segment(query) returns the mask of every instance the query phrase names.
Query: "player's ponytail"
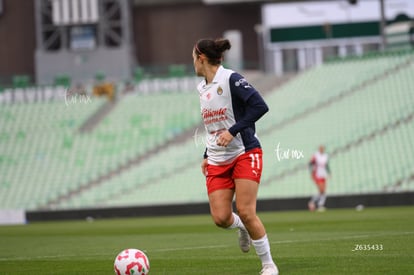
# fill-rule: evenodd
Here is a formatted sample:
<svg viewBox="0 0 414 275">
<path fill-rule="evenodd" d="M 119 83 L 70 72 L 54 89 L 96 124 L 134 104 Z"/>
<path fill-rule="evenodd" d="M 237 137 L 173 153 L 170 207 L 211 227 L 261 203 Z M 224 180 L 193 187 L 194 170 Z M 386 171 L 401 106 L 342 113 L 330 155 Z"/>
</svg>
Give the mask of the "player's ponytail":
<svg viewBox="0 0 414 275">
<path fill-rule="evenodd" d="M 215 44 L 217 51 L 221 53 L 221 54 L 225 52 L 223 51 L 229 50 L 231 47 L 230 41 L 228 39 L 224 39 L 220 38 L 215 40 Z"/>
</svg>

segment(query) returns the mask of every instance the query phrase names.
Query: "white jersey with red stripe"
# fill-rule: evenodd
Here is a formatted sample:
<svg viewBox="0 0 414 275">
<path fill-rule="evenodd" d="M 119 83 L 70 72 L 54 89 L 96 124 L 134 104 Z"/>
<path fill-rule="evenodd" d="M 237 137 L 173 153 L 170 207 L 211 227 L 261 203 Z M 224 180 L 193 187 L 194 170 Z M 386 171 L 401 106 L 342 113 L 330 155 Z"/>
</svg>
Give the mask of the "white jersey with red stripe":
<svg viewBox="0 0 414 275">
<path fill-rule="evenodd" d="M 268 110 L 267 106 L 259 94 L 242 76 L 235 72 L 220 66 L 212 82 L 207 84 L 203 79 L 197 87 L 200 99 L 201 114 L 206 130 L 206 143 L 208 160 L 209 164 L 220 165 L 229 163 L 241 154 L 251 149 L 261 147 L 256 135 L 254 122 L 264 114 Z M 229 130 L 234 137 L 227 147 L 219 146 L 216 144 L 218 136 L 225 130 Z"/>
<path fill-rule="evenodd" d="M 326 153 L 322 153 L 318 151 L 313 155 L 312 160 L 313 164 L 314 162 L 314 172 L 316 177 L 325 179 L 328 175 L 328 171 L 327 167 L 328 163 L 328 156 Z"/>
</svg>

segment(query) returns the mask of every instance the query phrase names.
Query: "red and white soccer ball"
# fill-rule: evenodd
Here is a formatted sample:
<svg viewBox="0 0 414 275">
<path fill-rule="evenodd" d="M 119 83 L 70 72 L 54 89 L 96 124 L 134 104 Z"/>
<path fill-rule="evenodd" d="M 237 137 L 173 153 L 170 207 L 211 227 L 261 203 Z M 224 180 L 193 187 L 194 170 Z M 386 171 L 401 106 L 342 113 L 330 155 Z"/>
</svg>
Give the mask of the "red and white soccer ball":
<svg viewBox="0 0 414 275">
<path fill-rule="evenodd" d="M 126 249 L 122 251 L 116 256 L 114 264 L 114 270 L 116 275 L 148 275 L 150 268 L 149 260 L 145 253 L 140 250 L 131 248 L 130 249 Z"/>
</svg>

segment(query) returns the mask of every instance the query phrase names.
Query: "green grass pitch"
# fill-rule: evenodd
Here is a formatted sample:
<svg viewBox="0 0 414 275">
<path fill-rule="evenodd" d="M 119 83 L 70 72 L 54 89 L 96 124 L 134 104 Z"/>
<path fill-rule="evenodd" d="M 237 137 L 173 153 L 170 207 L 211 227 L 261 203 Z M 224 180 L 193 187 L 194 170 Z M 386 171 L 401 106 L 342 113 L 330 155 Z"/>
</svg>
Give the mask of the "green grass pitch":
<svg viewBox="0 0 414 275">
<path fill-rule="evenodd" d="M 113 264 L 115 256 L 124 248 L 136 248 L 146 251 L 150 261 L 152 275 L 217 274 L 233 275 L 256 274 L 260 271 L 260 264 L 253 248 L 249 253 L 243 253 L 239 250 L 236 230 L 217 229 L 208 215 L 119 219 L 106 219 L 91 221 L 41 222 L 18 226 L 0 226 L 0 274 L 113 274 Z M 414 207 L 390 207 L 386 208 L 368 208 L 359 212 L 354 209 L 331 209 L 323 213 L 313 213 L 305 211 L 265 212 L 259 214 L 267 228 L 273 255 L 282 274 L 414 274 Z"/>
</svg>

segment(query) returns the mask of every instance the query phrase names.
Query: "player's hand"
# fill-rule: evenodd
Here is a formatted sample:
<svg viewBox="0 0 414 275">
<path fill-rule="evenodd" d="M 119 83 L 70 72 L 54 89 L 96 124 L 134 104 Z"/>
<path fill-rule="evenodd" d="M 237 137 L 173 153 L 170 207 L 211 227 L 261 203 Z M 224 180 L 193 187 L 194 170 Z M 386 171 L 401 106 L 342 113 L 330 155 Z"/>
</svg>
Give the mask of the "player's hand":
<svg viewBox="0 0 414 275">
<path fill-rule="evenodd" d="M 204 159 L 201 164 L 201 170 L 203 175 L 206 176 L 207 176 L 207 159 Z"/>
<path fill-rule="evenodd" d="M 217 141 L 217 145 L 226 147 L 232 140 L 234 138 L 232 134 L 227 130 L 225 130 L 218 136 Z"/>
</svg>

